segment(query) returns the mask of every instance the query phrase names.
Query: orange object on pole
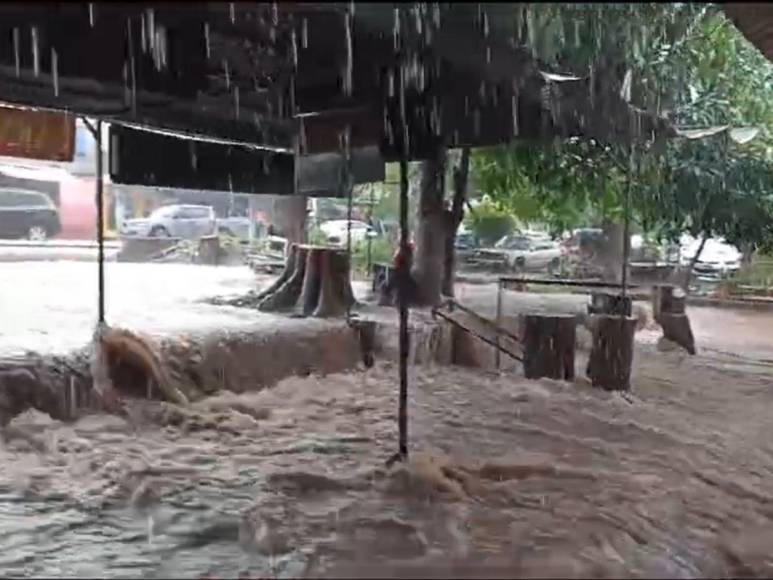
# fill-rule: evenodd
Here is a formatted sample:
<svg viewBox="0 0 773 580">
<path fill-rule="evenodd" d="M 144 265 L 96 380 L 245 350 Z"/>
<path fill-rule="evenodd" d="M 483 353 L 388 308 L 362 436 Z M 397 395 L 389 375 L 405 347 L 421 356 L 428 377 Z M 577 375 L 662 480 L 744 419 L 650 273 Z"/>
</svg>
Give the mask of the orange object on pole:
<svg viewBox="0 0 773 580">
<path fill-rule="evenodd" d="M 75 143 L 75 117 L 64 113 L 0 107 L 0 156 L 7 156 L 65 162 L 73 161 Z"/>
</svg>

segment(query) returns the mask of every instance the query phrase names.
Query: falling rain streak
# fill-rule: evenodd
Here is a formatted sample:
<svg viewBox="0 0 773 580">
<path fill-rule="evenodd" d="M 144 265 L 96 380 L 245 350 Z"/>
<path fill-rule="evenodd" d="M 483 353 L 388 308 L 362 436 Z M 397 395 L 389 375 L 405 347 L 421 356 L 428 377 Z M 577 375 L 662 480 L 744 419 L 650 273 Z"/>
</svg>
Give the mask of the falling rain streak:
<svg viewBox="0 0 773 580">
<path fill-rule="evenodd" d="M 15 72 L 17 77 L 21 76 L 20 75 L 20 33 L 19 28 L 14 28 L 13 31 L 14 58 L 15 62 Z"/>
<path fill-rule="evenodd" d="M 206 57 L 209 58 L 211 57 L 210 42 L 210 27 L 207 21 L 204 25 L 205 48 L 206 52 Z"/>
<path fill-rule="evenodd" d="M 54 95 L 57 97 L 59 96 L 59 88 L 58 65 L 58 55 L 56 49 L 52 47 L 51 50 L 51 70 L 53 87 L 54 91 Z"/>
<path fill-rule="evenodd" d="M 38 30 L 34 25 L 31 29 L 32 48 L 33 60 L 33 69 L 35 77 L 39 76 L 39 53 Z"/>
<path fill-rule="evenodd" d="M 346 54 L 346 59 L 344 75 L 343 90 L 345 96 L 350 97 L 352 94 L 352 78 L 353 64 L 351 19 L 351 15 L 347 13 L 345 16 L 345 22 Z"/>
</svg>

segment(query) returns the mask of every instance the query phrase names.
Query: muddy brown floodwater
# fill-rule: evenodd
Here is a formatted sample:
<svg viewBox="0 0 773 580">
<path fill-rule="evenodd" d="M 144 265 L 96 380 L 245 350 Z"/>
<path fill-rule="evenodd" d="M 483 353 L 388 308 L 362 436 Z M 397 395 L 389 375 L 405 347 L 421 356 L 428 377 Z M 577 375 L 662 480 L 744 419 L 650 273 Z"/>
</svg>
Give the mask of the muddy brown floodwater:
<svg viewBox="0 0 773 580">
<path fill-rule="evenodd" d="M 590 577 L 683 577 L 773 573 L 768 547 L 773 539 L 770 480 L 773 467 L 771 366 L 763 361 L 716 353 L 688 357 L 642 345 L 638 352 L 633 393 L 624 397 L 574 385 L 442 367 L 416 369 L 411 394 L 412 464 L 384 469 L 384 461 L 395 448 L 396 369 L 388 362 L 361 373 L 288 379 L 264 392 L 212 397 L 185 411 L 159 402 L 133 402 L 131 420 L 94 414 L 67 426 L 33 411 L 16 418 L 0 456 L 5 467 L 0 476 L 0 567 L 6 575 L 211 576 L 232 577 L 240 572 L 283 577 L 302 575 L 422 575 Z"/>
<path fill-rule="evenodd" d="M 386 360 L 369 370 L 346 374 L 286 378 L 270 389 L 242 394 L 220 393 L 185 409 L 157 401 L 129 400 L 129 418 L 94 413 L 67 424 L 30 410 L 12 420 L 0 449 L 0 570 L 5 576 L 154 577 L 292 577 L 296 576 L 359 577 L 619 577 L 772 576 L 769 546 L 773 543 L 773 418 L 773 347 L 769 338 L 773 314 L 696 308 L 690 311 L 700 351 L 696 357 L 655 350 L 655 330 L 638 333 L 632 393 L 624 395 L 600 392 L 582 384 L 524 380 L 522 376 L 436 366 L 413 367 L 410 400 L 411 462 L 388 469 L 383 464 L 396 448 L 397 368 Z M 507 294 L 522 309 L 578 310 L 585 299 Z M 468 287 L 461 300 L 484 311 L 493 304 L 491 287 Z M 217 313 L 208 306 L 197 306 L 206 317 Z"/>
</svg>

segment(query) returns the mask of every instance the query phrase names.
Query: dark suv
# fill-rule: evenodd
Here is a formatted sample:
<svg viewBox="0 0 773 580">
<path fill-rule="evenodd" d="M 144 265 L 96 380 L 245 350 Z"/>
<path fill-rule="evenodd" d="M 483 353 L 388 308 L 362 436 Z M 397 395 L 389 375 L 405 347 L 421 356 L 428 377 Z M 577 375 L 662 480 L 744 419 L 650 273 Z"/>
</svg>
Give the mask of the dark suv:
<svg viewBox="0 0 773 580">
<path fill-rule="evenodd" d="M 0 189 L 0 238 L 8 239 L 25 238 L 32 240 L 43 240 L 56 235 L 61 231 L 61 225 L 57 208 L 48 196 L 40 192 L 11 189 Z"/>
</svg>

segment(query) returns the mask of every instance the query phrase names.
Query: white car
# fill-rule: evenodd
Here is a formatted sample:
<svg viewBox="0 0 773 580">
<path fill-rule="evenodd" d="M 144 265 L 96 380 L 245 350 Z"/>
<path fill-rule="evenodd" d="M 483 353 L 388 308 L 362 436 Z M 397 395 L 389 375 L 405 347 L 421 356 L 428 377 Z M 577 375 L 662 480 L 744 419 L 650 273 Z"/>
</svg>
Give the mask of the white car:
<svg viewBox="0 0 773 580">
<path fill-rule="evenodd" d="M 175 204 L 160 207 L 155 210 L 146 218 L 126 219 L 121 226 L 120 233 L 122 237 L 168 237 L 190 239 L 195 239 L 202 236 L 214 234 L 217 230 L 217 223 L 213 207 L 201 205 L 179 205 Z"/>
<path fill-rule="evenodd" d="M 348 224 L 347 220 L 331 220 L 321 223 L 320 229 L 326 237 L 327 243 L 331 245 L 342 246 L 346 245 Z M 351 220 L 351 243 L 355 244 L 363 241 L 369 237 L 376 237 L 376 234 L 372 227 L 365 222 L 357 220 Z"/>
<path fill-rule="evenodd" d="M 741 268 L 742 253 L 734 246 L 725 242 L 723 238 L 709 238 L 706 243 L 694 267 L 694 271 L 697 276 L 704 278 L 718 278 L 733 274 Z M 695 255 L 700 245 L 700 241 L 689 237 L 683 237 L 681 245 L 681 252 L 680 261 L 683 266 L 688 266 Z"/>
<path fill-rule="evenodd" d="M 502 262 L 505 267 L 517 271 L 537 271 L 546 270 L 550 273 L 554 274 L 558 272 L 560 268 L 562 253 L 560 245 L 546 236 L 532 236 L 520 235 L 509 235 L 502 238 L 492 248 L 479 250 L 475 255 L 476 259 L 483 262 L 496 261 Z"/>
</svg>

